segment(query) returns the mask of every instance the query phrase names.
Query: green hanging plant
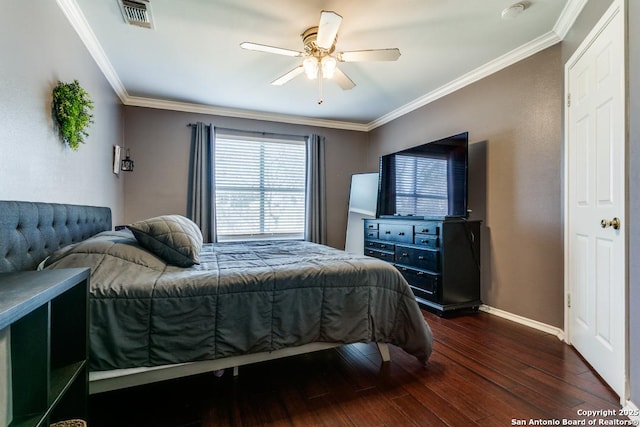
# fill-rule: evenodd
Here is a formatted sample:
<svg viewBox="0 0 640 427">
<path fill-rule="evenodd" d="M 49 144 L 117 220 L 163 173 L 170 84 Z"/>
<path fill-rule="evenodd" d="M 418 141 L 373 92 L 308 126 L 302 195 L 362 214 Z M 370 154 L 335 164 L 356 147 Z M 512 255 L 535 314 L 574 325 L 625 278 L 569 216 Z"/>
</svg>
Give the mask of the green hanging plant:
<svg viewBox="0 0 640 427">
<path fill-rule="evenodd" d="M 93 123 L 91 111 L 93 110 L 93 102 L 89 94 L 80 86 L 78 81 L 76 79 L 71 83 L 58 82 L 58 84 L 53 90 L 53 113 L 60 137 L 64 143 L 68 145 L 72 150 L 77 151 L 81 143 L 85 143 L 85 137 L 89 136 L 86 129 L 89 125 Z"/>
</svg>

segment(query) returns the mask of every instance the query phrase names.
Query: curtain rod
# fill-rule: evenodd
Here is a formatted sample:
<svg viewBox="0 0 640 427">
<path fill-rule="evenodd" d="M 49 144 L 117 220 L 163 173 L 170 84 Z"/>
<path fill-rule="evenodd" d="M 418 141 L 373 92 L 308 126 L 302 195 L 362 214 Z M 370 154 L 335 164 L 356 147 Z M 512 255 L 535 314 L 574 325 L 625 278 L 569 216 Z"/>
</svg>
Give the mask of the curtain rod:
<svg viewBox="0 0 640 427">
<path fill-rule="evenodd" d="M 229 128 L 214 126 L 216 130 L 226 131 L 228 132 L 247 133 L 260 135 L 264 136 L 281 137 L 286 137 L 290 138 L 293 137 L 298 138 L 302 138 L 306 139 L 309 135 L 300 135 L 292 134 L 276 133 L 256 131 L 239 129 Z M 189 123 L 186 127 L 193 127 L 197 125 L 194 123 Z M 205 126 L 211 126 L 210 124 Z"/>
</svg>

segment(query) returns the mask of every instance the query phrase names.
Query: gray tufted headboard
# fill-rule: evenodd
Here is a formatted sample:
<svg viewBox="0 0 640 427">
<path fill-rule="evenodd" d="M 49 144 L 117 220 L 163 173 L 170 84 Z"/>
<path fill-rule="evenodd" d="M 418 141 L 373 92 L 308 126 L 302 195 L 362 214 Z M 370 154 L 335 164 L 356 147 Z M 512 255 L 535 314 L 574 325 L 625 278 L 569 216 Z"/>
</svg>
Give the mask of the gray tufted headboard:
<svg viewBox="0 0 640 427">
<path fill-rule="evenodd" d="M 111 230 L 112 225 L 111 210 L 107 207 L 101 207 L 35 202 L 11 201 L 0 201 L 0 272 L 34 270 L 40 262 L 53 252 L 63 246 L 84 240 L 102 231 Z"/>
</svg>

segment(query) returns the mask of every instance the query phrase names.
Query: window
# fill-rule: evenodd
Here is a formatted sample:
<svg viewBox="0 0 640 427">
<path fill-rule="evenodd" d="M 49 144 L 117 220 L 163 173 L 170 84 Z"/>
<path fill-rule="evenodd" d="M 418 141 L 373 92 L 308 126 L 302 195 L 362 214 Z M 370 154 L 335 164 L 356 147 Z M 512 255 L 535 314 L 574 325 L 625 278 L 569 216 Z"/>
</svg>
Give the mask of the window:
<svg viewBox="0 0 640 427">
<path fill-rule="evenodd" d="M 215 146 L 215 172 L 216 218 L 218 241 L 258 239 L 304 238 L 305 216 L 306 146 L 302 137 L 294 140 L 268 138 L 264 137 L 217 134 Z"/>
<path fill-rule="evenodd" d="M 396 155 L 396 212 L 400 213 L 431 212 L 435 215 L 447 216 L 448 208 L 448 163 L 446 158 L 423 157 Z"/>
</svg>

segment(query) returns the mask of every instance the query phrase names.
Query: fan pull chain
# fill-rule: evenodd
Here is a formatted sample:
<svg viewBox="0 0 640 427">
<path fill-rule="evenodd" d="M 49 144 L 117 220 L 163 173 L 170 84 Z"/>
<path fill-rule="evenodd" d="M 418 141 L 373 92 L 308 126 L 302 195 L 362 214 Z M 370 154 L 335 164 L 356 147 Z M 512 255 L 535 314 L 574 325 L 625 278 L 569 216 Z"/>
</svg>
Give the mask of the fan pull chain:
<svg viewBox="0 0 640 427">
<path fill-rule="evenodd" d="M 322 72 L 322 71 L 321 67 L 318 71 L 318 101 L 318 105 L 321 105 L 323 102 L 323 83 L 322 83 L 324 78 Z"/>
</svg>

